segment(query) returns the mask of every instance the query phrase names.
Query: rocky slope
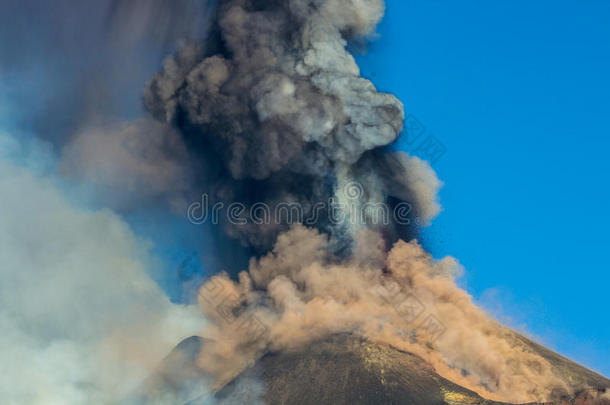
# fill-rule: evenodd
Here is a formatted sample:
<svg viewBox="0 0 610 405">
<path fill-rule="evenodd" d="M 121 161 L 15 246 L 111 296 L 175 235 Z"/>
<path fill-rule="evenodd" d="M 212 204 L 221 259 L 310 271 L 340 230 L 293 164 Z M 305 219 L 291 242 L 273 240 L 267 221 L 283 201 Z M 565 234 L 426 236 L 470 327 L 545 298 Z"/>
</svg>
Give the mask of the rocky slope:
<svg viewBox="0 0 610 405">
<path fill-rule="evenodd" d="M 230 405 L 234 404 L 255 405 L 369 405 L 387 404 L 392 405 L 464 405 L 501 405 L 501 403 L 486 400 L 477 394 L 441 377 L 419 357 L 384 345 L 376 344 L 348 334 L 340 334 L 312 343 L 293 352 L 269 353 L 213 396 L 203 395 L 206 376 L 195 366 L 195 359 L 200 347 L 205 341 L 196 337 L 189 338 L 180 344 L 167 358 L 156 373 L 145 382 L 141 393 L 131 399 L 130 403 L 192 405 Z M 558 405 L 570 404 L 579 405 L 610 405 L 610 380 L 603 377 L 513 332 L 511 339 L 516 339 L 551 362 L 555 373 L 567 381 L 577 394 L 575 398 L 559 397 L 551 404 Z"/>
</svg>

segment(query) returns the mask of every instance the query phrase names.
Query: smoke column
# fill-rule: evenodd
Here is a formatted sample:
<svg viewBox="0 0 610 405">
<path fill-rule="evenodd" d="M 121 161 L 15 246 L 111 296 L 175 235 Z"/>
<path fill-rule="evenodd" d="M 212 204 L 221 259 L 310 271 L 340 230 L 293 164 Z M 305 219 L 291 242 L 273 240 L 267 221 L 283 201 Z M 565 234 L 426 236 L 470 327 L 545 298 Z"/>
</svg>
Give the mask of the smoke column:
<svg viewBox="0 0 610 405">
<path fill-rule="evenodd" d="M 144 92 L 145 106 L 160 121 L 178 129 L 189 151 L 200 164 L 197 174 L 199 184 L 215 201 L 243 203 L 247 208 L 262 203 L 274 210 L 281 204 L 296 203 L 309 215 L 318 201 L 348 201 L 357 206 L 410 204 L 413 220 L 409 227 L 397 223 L 379 224 L 346 211 L 346 222 L 330 223 L 325 215 L 305 226 L 279 221 L 261 224 L 244 214 L 244 224 L 222 223 L 224 231 L 255 256 L 235 281 L 227 273 L 218 274 L 200 288 L 200 306 L 211 323 L 204 332 L 211 339 L 199 355 L 199 365 L 213 376 L 219 388 L 269 350 L 287 350 L 332 333 L 349 332 L 419 354 L 443 376 L 492 399 L 508 401 L 541 401 L 571 393 L 572 386 L 554 374 L 550 363 L 514 339 L 514 334 L 491 319 L 453 281 L 462 269 L 453 257 L 436 261 L 417 243 L 417 223 L 426 225 L 440 210 L 436 195 L 441 184 L 428 164 L 403 153 L 388 153 L 383 147 L 393 142 L 403 129 L 404 105 L 392 95 L 378 92 L 370 81 L 361 76 L 347 45 L 371 35 L 384 13 L 383 0 L 220 0 L 207 40 L 182 47 L 149 82 Z M 397 312 L 388 295 L 399 286 L 448 329 L 439 339 L 434 339 Z M 236 314 L 260 321 L 268 333 L 258 334 L 226 322 L 226 314 Z"/>
<path fill-rule="evenodd" d="M 371 34 L 383 14 L 384 4 L 380 1 L 220 1 L 207 43 L 192 44 L 181 49 L 149 83 L 144 93 L 145 106 L 160 120 L 180 128 L 188 145 L 204 164 L 199 177 L 216 201 L 241 202 L 248 206 L 261 202 L 273 208 L 282 203 L 295 203 L 304 208 L 305 217 L 310 215 L 316 203 L 335 197 L 340 186 L 354 181 L 365 186 L 361 203 L 385 202 L 390 198 L 413 203 L 414 215 L 427 221 L 439 211 L 434 195 L 439 185 L 427 164 L 417 159 L 381 153 L 380 148 L 393 142 L 402 130 L 404 114 L 402 103 L 392 95 L 378 92 L 371 82 L 359 76 L 359 70 L 353 58 L 346 50 L 347 41 Z M 260 253 L 269 250 L 279 234 L 289 228 L 284 222 L 257 225 L 249 219 L 247 226 L 224 224 L 227 233 Z M 351 229 L 331 226 L 322 219 L 312 226 L 338 236 L 341 243 L 350 239 Z M 384 231 L 394 235 L 399 230 L 389 225 Z"/>
</svg>

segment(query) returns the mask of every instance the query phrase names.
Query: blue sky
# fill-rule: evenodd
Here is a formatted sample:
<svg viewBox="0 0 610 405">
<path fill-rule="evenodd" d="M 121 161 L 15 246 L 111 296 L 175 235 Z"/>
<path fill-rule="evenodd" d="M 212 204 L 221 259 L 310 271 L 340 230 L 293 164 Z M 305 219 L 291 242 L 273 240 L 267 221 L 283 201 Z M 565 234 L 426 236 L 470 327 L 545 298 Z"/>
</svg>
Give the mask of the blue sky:
<svg viewBox="0 0 610 405">
<path fill-rule="evenodd" d="M 524 329 L 553 349 L 610 376 L 610 317 L 609 310 L 610 266 L 606 257 L 610 240 L 610 193 L 608 186 L 610 139 L 610 1 L 463 1 L 459 2 L 387 0 L 387 14 L 378 31 L 380 35 L 358 59 L 363 75 L 372 79 L 379 89 L 397 94 L 405 106 L 448 151 L 433 165 L 445 184 L 441 195 L 444 211 L 425 234 L 426 243 L 436 256 L 453 255 L 467 267 L 462 284 L 493 314 L 515 327 Z M 399 143 L 398 149 L 412 148 Z"/>
</svg>

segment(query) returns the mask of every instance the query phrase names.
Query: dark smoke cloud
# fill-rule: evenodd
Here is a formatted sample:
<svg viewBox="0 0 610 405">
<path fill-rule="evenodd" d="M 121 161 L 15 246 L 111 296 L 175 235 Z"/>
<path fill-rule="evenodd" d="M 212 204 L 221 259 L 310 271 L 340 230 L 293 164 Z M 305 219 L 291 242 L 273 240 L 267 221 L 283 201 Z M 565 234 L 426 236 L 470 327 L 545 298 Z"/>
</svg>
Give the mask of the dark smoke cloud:
<svg viewBox="0 0 610 405">
<path fill-rule="evenodd" d="M 11 120 L 16 122 L 20 128 L 34 133 L 39 137 L 52 141 L 57 148 L 63 146 L 79 128 L 109 116 L 130 118 L 141 113 L 140 92 L 146 81 L 153 73 L 162 57 L 173 50 L 180 38 L 202 38 L 207 30 L 206 18 L 209 14 L 210 2 L 206 0 L 163 1 L 159 0 L 58 0 L 54 1 L 36 0 L 5 0 L 0 3 L 0 86 L 11 105 Z"/>
<path fill-rule="evenodd" d="M 146 82 L 154 73 L 163 57 L 176 49 L 178 43 L 205 37 L 209 27 L 208 21 L 214 2 L 207 0 L 184 0 L 176 1 L 154 0 L 59 0 L 51 2 L 42 0 L 7 0 L 0 3 L 0 126 L 10 125 L 12 131 L 36 136 L 49 142 L 63 158 L 60 168 L 64 176 L 93 186 L 93 199 L 123 212 L 143 204 L 157 205 L 159 201 L 168 202 L 177 210 L 184 212 L 178 201 L 188 199 L 182 195 L 190 188 L 188 155 L 184 151 L 181 138 L 170 127 L 151 120 L 142 105 L 141 92 Z"/>
<path fill-rule="evenodd" d="M 389 158 L 377 150 L 396 139 L 403 127 L 404 110 L 401 102 L 393 95 L 378 92 L 370 81 L 361 77 L 358 66 L 346 47 L 348 42 L 371 34 L 384 13 L 383 0 L 291 0 L 285 1 L 223 0 L 218 5 L 212 31 L 206 43 L 190 44 L 165 61 L 163 69 L 150 81 L 144 92 L 145 105 L 157 119 L 180 128 L 187 142 L 208 165 L 201 178 L 218 201 L 239 201 L 249 205 L 262 201 L 272 207 L 283 202 L 301 203 L 307 217 L 316 202 L 327 201 L 336 195 L 341 185 L 353 181 L 366 184 L 367 195 L 362 196 L 362 202 L 384 202 L 391 196 L 401 200 L 409 198 L 414 207 L 414 215 L 429 218 L 439 212 L 435 201 L 438 182 L 432 171 L 421 162 L 404 157 Z M 247 245 L 266 251 L 287 225 L 280 223 L 256 225 L 250 221 L 248 226 L 226 224 L 227 232 Z M 332 228 L 326 221 L 315 224 L 323 230 L 338 234 L 348 234 L 350 230 Z M 414 175 L 428 181 L 423 197 L 419 197 L 420 184 L 414 183 Z M 394 193 L 387 184 L 395 180 L 405 189 Z"/>
<path fill-rule="evenodd" d="M 178 1 L 156 0 L 111 0 L 109 3 L 106 22 L 106 27 L 111 39 L 115 44 L 132 45 L 144 41 L 168 50 L 174 46 L 176 39 L 185 38 L 199 38 L 205 36 L 207 29 L 206 19 L 214 5 L 214 0 L 182 0 Z"/>
</svg>

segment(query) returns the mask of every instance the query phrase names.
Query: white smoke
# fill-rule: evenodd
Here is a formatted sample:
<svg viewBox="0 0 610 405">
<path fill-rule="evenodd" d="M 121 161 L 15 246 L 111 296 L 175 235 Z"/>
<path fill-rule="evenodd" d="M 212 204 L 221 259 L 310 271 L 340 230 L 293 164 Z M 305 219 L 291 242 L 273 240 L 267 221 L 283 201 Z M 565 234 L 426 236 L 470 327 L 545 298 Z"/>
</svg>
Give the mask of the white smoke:
<svg viewBox="0 0 610 405">
<path fill-rule="evenodd" d="M 150 250 L 150 243 L 137 237 L 119 217 L 109 210 L 92 211 L 74 204 L 65 194 L 65 186 L 53 176 L 45 175 L 41 161 L 53 162 L 47 153 L 31 143 L 26 151 L 19 142 L 2 134 L 0 141 L 3 153 L 0 157 L 0 295 L 0 362 L 4 371 L 0 384 L 0 403 L 11 405 L 31 404 L 36 405 L 77 405 L 115 401 L 134 389 L 178 341 L 197 332 L 203 323 L 195 308 L 172 304 L 148 274 L 158 265 Z M 19 156 L 19 162 L 14 162 L 8 155 Z"/>
</svg>

